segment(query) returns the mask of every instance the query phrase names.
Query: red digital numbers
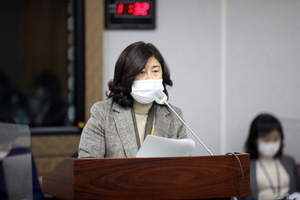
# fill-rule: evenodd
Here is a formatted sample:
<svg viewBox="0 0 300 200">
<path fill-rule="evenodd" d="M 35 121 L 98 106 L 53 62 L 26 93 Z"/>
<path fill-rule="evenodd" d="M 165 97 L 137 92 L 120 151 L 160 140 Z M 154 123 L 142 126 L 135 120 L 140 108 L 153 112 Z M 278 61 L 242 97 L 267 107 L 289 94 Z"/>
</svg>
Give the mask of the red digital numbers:
<svg viewBox="0 0 300 200">
<path fill-rule="evenodd" d="M 148 3 L 135 3 L 133 9 L 133 13 L 131 14 L 136 15 L 147 15 L 148 13 L 149 7 L 150 9 L 150 4 Z"/>
<path fill-rule="evenodd" d="M 121 14 L 119 15 L 126 14 L 137 15 L 141 15 L 143 16 L 148 15 L 149 12 L 148 12 L 150 8 L 150 4 L 145 2 L 141 3 L 137 3 L 131 4 L 119 3 L 117 6 L 117 14 Z"/>
<path fill-rule="evenodd" d="M 119 3 L 117 7 L 117 14 L 123 14 L 124 10 L 124 3 Z"/>
</svg>

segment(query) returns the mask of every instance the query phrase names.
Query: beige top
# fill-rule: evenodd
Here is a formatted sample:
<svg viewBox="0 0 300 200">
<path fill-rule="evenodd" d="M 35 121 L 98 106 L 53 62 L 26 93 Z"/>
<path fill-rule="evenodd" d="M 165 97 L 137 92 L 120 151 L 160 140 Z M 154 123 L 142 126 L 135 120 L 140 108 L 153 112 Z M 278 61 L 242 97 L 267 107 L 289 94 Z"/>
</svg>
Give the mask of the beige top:
<svg viewBox="0 0 300 200">
<path fill-rule="evenodd" d="M 148 113 L 153 104 L 153 102 L 149 104 L 142 104 L 134 100 L 134 104 L 133 106 L 136 120 L 137 124 L 138 131 L 140 140 L 140 144 L 142 144 L 144 139 L 145 134 L 145 130 L 147 121 Z"/>
<path fill-rule="evenodd" d="M 281 199 L 288 195 L 289 189 L 289 182 L 290 182 L 288 174 L 278 159 L 264 157 L 260 157 L 256 164 L 257 173 L 256 174 L 258 189 L 259 192 L 258 195 L 259 200 L 277 199 Z M 275 195 L 270 183 L 270 181 L 273 186 L 275 190 Z M 261 161 L 262 165 L 259 163 Z M 279 178 L 278 180 L 278 176 L 279 174 Z M 278 167 L 275 166 L 277 165 Z"/>
</svg>

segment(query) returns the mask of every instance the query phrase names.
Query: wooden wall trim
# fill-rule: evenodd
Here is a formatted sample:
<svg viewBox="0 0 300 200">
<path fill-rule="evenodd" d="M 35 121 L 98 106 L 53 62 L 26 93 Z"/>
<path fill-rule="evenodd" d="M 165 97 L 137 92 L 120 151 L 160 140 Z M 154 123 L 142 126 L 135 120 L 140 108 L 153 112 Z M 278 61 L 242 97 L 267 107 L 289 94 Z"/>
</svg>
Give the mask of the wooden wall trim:
<svg viewBox="0 0 300 200">
<path fill-rule="evenodd" d="M 88 120 L 90 113 L 90 108 L 95 102 L 103 100 L 102 94 L 102 90 L 103 62 L 102 50 L 103 42 L 102 38 L 104 26 L 104 0 L 85 0 L 85 120 Z"/>
</svg>

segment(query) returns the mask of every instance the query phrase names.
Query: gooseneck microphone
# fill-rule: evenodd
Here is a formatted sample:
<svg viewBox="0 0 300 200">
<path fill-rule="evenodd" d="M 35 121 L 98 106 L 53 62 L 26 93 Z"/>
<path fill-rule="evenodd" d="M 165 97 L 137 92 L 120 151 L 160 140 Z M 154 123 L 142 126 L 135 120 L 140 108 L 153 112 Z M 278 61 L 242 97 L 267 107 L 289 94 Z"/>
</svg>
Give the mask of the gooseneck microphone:
<svg viewBox="0 0 300 200">
<path fill-rule="evenodd" d="M 180 120 L 189 130 L 194 136 L 208 152 L 210 155 L 214 155 L 212 153 L 205 145 L 197 136 L 189 127 L 183 120 L 173 109 L 169 104 L 167 101 L 167 97 L 165 93 L 162 91 L 157 90 L 157 91 L 154 92 L 155 100 L 158 104 L 166 104 L 171 110 Z"/>
</svg>

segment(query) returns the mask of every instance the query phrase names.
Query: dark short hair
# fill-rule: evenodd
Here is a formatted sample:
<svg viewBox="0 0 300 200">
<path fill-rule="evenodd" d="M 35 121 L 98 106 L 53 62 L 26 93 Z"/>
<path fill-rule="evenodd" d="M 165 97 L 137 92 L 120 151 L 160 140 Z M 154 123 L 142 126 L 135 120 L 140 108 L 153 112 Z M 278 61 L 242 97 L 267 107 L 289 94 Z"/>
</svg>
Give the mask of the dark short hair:
<svg viewBox="0 0 300 200">
<path fill-rule="evenodd" d="M 118 104 L 123 107 L 129 107 L 133 106 L 133 99 L 131 95 L 131 89 L 135 76 L 139 74 L 145 67 L 150 57 L 155 57 L 161 65 L 162 69 L 164 91 L 168 97 L 168 94 L 166 89 L 166 85 L 171 86 L 174 84 L 170 78 L 170 71 L 161 53 L 153 44 L 139 41 L 141 42 L 136 42 L 128 46 L 123 50 L 115 64 L 114 78 L 108 82 L 108 85 L 110 92 L 106 94 L 108 98 L 112 98 L 112 100 Z"/>
<path fill-rule="evenodd" d="M 281 143 L 280 148 L 275 157 L 279 157 L 281 156 L 283 152 L 283 148 L 284 144 L 283 145 L 284 136 L 283 129 L 279 120 L 274 116 L 266 113 L 267 114 L 259 114 L 259 115 L 255 117 L 250 126 L 249 134 L 245 144 L 245 152 L 250 154 L 250 158 L 257 159 L 259 155 L 257 142 L 258 138 L 264 136 L 268 135 L 271 131 L 276 130 L 280 133 Z"/>
</svg>

